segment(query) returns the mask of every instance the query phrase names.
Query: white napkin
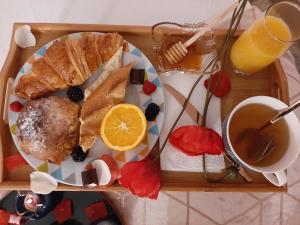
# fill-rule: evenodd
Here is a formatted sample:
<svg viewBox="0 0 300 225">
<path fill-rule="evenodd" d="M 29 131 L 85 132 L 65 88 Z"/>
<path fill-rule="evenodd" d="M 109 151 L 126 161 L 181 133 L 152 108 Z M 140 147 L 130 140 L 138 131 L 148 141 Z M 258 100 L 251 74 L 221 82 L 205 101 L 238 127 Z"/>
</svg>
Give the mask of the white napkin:
<svg viewBox="0 0 300 225">
<path fill-rule="evenodd" d="M 172 145 L 168 143 L 165 148 L 165 149 L 161 155 L 161 170 L 177 171 L 202 172 L 202 156 L 194 157 L 188 156 L 176 150 Z M 176 100 L 176 99 L 165 90 L 165 105 L 166 109 L 163 128 L 160 137 L 160 146 L 163 143 L 171 127 L 182 107 Z M 160 76 L 162 82 L 172 86 L 185 96 L 188 94 L 193 82 L 197 77 L 195 75 L 175 73 L 169 77 L 162 73 Z M 215 130 L 221 135 L 220 102 L 220 98 L 213 97 L 209 108 L 207 122 L 207 126 Z M 294 59 L 289 51 L 280 58 L 280 59 L 285 72 L 287 75 L 290 86 L 292 77 L 300 78 L 297 70 L 295 66 Z M 263 14 L 257 7 L 253 6 L 254 7 L 247 7 L 244 14 L 239 27 L 241 29 L 246 29 L 249 25 Z M 203 108 L 206 90 L 203 85 L 203 83 L 206 78 L 204 78 L 198 85 L 190 101 L 202 114 Z M 208 172 L 220 172 L 225 166 L 224 160 L 223 156 L 218 156 L 206 155 L 206 167 Z M 177 127 L 187 125 L 195 124 L 191 118 L 185 113 L 184 113 L 181 119 L 178 123 Z M 221 22 L 217 27 L 222 28 L 228 28 L 229 18 L 228 16 L 225 21 Z M 291 88 L 289 88 L 291 97 Z"/>
<path fill-rule="evenodd" d="M 178 171 L 202 172 L 202 156 L 188 156 L 177 150 L 168 142 L 160 157 L 162 170 Z M 187 73 L 183 74 L 179 72 L 173 72 L 172 75 L 163 74 L 159 75 L 163 83 L 168 84 L 173 87 L 186 97 L 195 81 L 200 76 Z M 164 123 L 160 137 L 160 146 L 163 143 L 172 125 L 180 112 L 182 108 L 181 104 L 167 91 L 165 91 L 165 114 Z M 213 97 L 208 111 L 207 126 L 221 134 L 221 128 L 220 109 L 221 105 L 220 98 Z M 206 89 L 203 84 L 208 77 L 204 76 L 197 86 L 190 100 L 190 101 L 202 115 L 205 99 Z M 224 160 L 222 155 L 220 156 L 207 155 L 206 166 L 208 172 L 220 172 L 225 166 Z M 177 127 L 188 125 L 196 124 L 188 115 L 185 111 L 177 125 Z"/>
</svg>

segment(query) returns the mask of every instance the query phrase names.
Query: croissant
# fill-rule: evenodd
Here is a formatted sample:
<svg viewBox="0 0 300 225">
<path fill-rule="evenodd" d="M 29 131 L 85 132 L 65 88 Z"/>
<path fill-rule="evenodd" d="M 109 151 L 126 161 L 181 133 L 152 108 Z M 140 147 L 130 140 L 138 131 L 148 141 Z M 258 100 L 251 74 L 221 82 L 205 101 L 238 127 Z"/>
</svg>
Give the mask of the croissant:
<svg viewBox="0 0 300 225">
<path fill-rule="evenodd" d="M 22 76 L 19 80 L 14 92 L 19 96 L 26 99 L 35 99 L 55 91 L 66 88 L 69 86 L 75 86 L 83 84 L 100 66 L 102 64 L 109 60 L 113 55 L 123 44 L 123 37 L 117 33 L 111 33 L 107 34 L 86 34 L 77 39 L 70 39 L 55 41 L 47 50 L 44 56 L 40 58 L 33 63 L 31 72 Z"/>
</svg>

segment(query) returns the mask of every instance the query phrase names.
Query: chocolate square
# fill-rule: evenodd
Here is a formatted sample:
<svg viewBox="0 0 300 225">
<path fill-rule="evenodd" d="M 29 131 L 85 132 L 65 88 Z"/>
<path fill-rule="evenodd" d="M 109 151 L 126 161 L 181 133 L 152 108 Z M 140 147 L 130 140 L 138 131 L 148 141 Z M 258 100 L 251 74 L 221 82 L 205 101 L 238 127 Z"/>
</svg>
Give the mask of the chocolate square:
<svg viewBox="0 0 300 225">
<path fill-rule="evenodd" d="M 133 84 L 142 84 L 144 83 L 145 69 L 131 69 L 130 74 L 130 83 Z"/>
<path fill-rule="evenodd" d="M 96 171 L 96 169 L 90 169 L 92 170 L 87 170 L 82 172 L 81 174 L 83 185 L 84 188 L 88 188 L 98 186 L 98 179 Z"/>
</svg>

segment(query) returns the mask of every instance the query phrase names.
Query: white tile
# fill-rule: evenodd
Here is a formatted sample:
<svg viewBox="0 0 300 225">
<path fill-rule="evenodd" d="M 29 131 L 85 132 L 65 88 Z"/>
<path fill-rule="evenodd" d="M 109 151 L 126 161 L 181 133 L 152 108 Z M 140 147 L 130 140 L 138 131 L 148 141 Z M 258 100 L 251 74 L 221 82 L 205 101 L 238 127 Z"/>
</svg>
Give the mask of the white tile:
<svg viewBox="0 0 300 225">
<path fill-rule="evenodd" d="M 168 205 L 169 197 L 161 193 L 160 192 L 158 199 L 156 200 L 147 200 L 146 203 L 146 217 L 145 224 L 148 225 L 157 225 L 155 224 L 167 225 L 168 223 Z"/>
<path fill-rule="evenodd" d="M 145 219 L 146 213 L 145 215 L 146 207 L 146 199 L 137 197 L 128 192 L 108 192 L 104 194 L 106 194 L 117 210 L 120 215 L 123 219 L 125 224 L 128 225 L 144 225 Z"/>
<path fill-rule="evenodd" d="M 282 224 L 285 225 L 299 225 L 300 217 L 300 202 L 295 200 L 291 197 L 285 194 L 283 194 L 283 198 L 282 217 Z"/>
<path fill-rule="evenodd" d="M 288 189 L 288 193 L 292 195 L 297 199 L 300 200 L 300 182 L 298 182 L 296 183 L 290 187 Z"/>
<path fill-rule="evenodd" d="M 186 224 L 187 220 L 187 206 L 183 205 L 172 199 L 171 198 L 169 202 L 168 213 L 168 225 L 181 225 Z"/>
<path fill-rule="evenodd" d="M 194 207 L 206 215 L 219 223 L 223 223 L 229 220 L 242 213 L 258 202 L 256 200 L 245 193 L 190 193 L 190 205 Z"/>
<path fill-rule="evenodd" d="M 170 195 L 175 198 L 182 202 L 187 203 L 187 192 L 163 192 L 166 193 L 168 195 Z"/>
<path fill-rule="evenodd" d="M 269 197 L 273 194 L 275 193 L 272 192 L 254 192 L 250 193 L 252 195 L 256 198 L 260 199 L 258 200 L 263 200 Z"/>
<path fill-rule="evenodd" d="M 280 225 L 280 209 L 281 193 L 278 193 L 273 196 L 262 202 L 262 224 L 265 225 Z"/>
<path fill-rule="evenodd" d="M 294 183 L 299 180 L 300 180 L 300 173 L 299 175 L 300 167 L 300 157 L 297 157 L 296 161 L 295 161 L 291 167 L 289 167 L 287 172 L 288 176 L 288 185 L 290 185 Z"/>
<path fill-rule="evenodd" d="M 234 219 L 227 224 L 229 225 L 250 225 L 248 224 L 255 225 L 259 225 L 260 223 L 260 212 L 261 208 L 260 204 L 259 204 L 252 209 L 251 209 L 247 212 L 246 213 L 239 216 Z"/>
<path fill-rule="evenodd" d="M 192 209 L 190 209 L 189 216 L 189 221 L 188 225 L 197 225 L 201 224 L 206 225 L 215 225 L 216 223 L 208 219 L 202 215 Z"/>
<path fill-rule="evenodd" d="M 183 204 L 182 204 L 175 200 L 162 193 L 161 192 L 157 200 L 147 200 L 146 203 L 146 212 L 145 225 L 179 225 L 186 224 L 187 218 L 187 206 Z"/>
</svg>

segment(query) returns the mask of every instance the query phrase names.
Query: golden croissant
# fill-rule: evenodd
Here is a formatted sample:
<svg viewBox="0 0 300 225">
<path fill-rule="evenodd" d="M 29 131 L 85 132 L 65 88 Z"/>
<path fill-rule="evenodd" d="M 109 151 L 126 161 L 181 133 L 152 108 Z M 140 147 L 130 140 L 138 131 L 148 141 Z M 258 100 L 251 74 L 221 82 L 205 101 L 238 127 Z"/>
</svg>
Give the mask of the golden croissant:
<svg viewBox="0 0 300 225">
<path fill-rule="evenodd" d="M 47 50 L 44 56 L 37 60 L 33 63 L 31 72 L 21 77 L 15 89 L 15 93 L 19 96 L 26 99 L 35 99 L 55 91 L 71 86 L 75 86 L 83 84 L 100 66 L 102 64 L 109 60 L 113 55 L 123 44 L 123 37 L 117 33 L 110 33 L 108 34 L 87 34 L 78 39 L 70 39 L 55 41 Z"/>
</svg>

